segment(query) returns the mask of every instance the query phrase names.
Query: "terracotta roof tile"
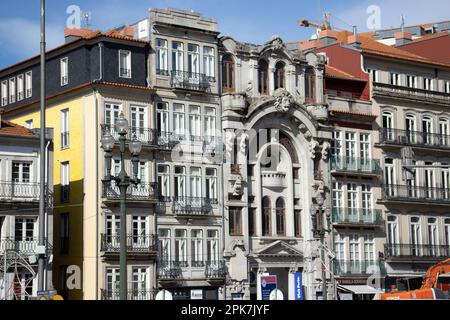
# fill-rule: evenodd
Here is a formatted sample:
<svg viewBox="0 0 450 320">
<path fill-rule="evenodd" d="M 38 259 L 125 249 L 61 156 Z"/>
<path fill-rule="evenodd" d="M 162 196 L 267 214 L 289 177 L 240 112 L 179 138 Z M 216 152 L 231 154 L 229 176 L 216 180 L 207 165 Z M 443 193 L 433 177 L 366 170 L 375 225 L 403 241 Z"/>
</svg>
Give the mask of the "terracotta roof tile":
<svg viewBox="0 0 450 320">
<path fill-rule="evenodd" d="M 34 134 L 31 130 L 24 127 L 5 120 L 1 120 L 0 135 L 18 136 L 23 137 L 30 137 L 34 136 Z"/>
<path fill-rule="evenodd" d="M 326 65 L 325 68 L 325 76 L 329 77 L 334 78 L 349 80 L 358 81 L 362 81 L 366 82 L 366 80 L 359 78 L 356 77 L 350 74 L 335 67 L 328 65 Z"/>
</svg>

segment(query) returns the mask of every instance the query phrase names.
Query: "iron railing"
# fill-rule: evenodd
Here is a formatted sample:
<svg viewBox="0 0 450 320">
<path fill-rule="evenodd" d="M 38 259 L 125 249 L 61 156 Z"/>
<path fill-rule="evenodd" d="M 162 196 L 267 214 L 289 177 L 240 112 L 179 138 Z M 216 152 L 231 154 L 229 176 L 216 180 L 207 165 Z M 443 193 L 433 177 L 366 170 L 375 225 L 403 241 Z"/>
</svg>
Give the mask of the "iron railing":
<svg viewBox="0 0 450 320">
<path fill-rule="evenodd" d="M 14 237 L 4 237 L 0 239 L 0 253 L 4 253 L 6 251 L 15 251 L 21 254 L 26 255 L 32 255 L 36 254 L 36 250 L 39 244 L 39 237 L 28 237 L 24 239 L 17 239 Z M 48 251 L 54 250 L 52 246 L 49 241 L 45 240 L 45 245 Z"/>
<path fill-rule="evenodd" d="M 128 187 L 126 195 L 127 200 L 138 201 L 158 201 L 158 187 L 157 183 L 141 183 L 136 186 L 132 185 Z M 110 200 L 120 200 L 120 187 L 113 181 L 109 183 L 103 182 L 103 198 Z"/>
<path fill-rule="evenodd" d="M 374 261 L 360 260 L 356 261 L 344 260 L 335 260 L 333 267 L 335 275 L 345 276 L 343 275 L 360 275 L 385 274 L 386 272 L 383 262 L 379 261 Z"/>
<path fill-rule="evenodd" d="M 332 208 L 332 215 L 333 223 L 338 224 L 344 224 L 367 225 L 383 225 L 384 221 L 382 217 L 382 211 L 377 209 L 350 208 Z"/>
<path fill-rule="evenodd" d="M 333 157 L 331 163 L 333 171 L 339 172 L 362 173 L 378 175 L 382 175 L 382 169 L 380 165 L 380 161 L 378 160 L 361 158 L 341 157 Z"/>
<path fill-rule="evenodd" d="M 450 245 L 433 245 L 399 244 L 385 244 L 385 258 L 405 258 L 414 260 L 416 258 L 422 259 L 439 260 L 444 259 L 450 257 Z"/>
<path fill-rule="evenodd" d="M 380 131 L 380 143 L 387 144 L 392 144 L 406 146 L 431 147 L 450 149 L 450 135 L 434 133 L 427 133 L 415 131 L 411 131 L 396 129 L 391 129 L 382 128 Z"/>
<path fill-rule="evenodd" d="M 174 197 L 172 201 L 172 207 L 174 214 L 180 214 L 178 215 L 189 214 L 207 214 L 211 212 L 213 208 L 213 205 L 218 203 L 217 199 L 204 198 L 196 197 Z"/>
<path fill-rule="evenodd" d="M 126 246 L 127 252 L 132 253 L 142 253 L 157 252 L 158 248 L 157 235 L 138 235 L 128 234 L 126 238 Z M 120 235 L 111 235 L 101 234 L 101 251 L 107 253 L 119 253 L 121 245 L 120 242 Z"/>
<path fill-rule="evenodd" d="M 168 261 L 162 260 L 164 261 L 159 261 L 157 265 L 157 270 L 158 278 L 165 280 L 171 279 L 179 279 L 183 277 L 183 268 L 187 268 L 189 266 L 188 261 Z"/>
<path fill-rule="evenodd" d="M 40 195 L 40 183 L 30 183 L 14 182 L 10 181 L 8 182 L 0 182 L 0 201 L 9 201 L 13 202 L 18 201 L 16 202 L 25 201 L 39 201 Z"/>
<path fill-rule="evenodd" d="M 131 141 L 135 136 L 143 145 L 150 146 L 157 146 L 158 136 L 156 129 L 144 128 L 146 127 L 139 128 L 131 126 L 127 128 L 127 133 L 126 138 L 127 142 Z M 102 134 L 103 137 L 107 132 L 111 134 L 115 139 L 118 144 L 120 135 L 119 134 L 114 127 L 114 126 L 106 124 L 101 124 Z"/>
<path fill-rule="evenodd" d="M 210 261 L 206 262 L 205 267 L 205 275 L 206 279 L 222 279 L 227 277 L 228 271 L 226 266 L 225 261 L 221 260 L 217 261 Z"/>
<path fill-rule="evenodd" d="M 198 91 L 207 91 L 210 87 L 208 78 L 205 74 L 181 71 L 171 71 L 171 87 L 177 88 Z"/>
<path fill-rule="evenodd" d="M 127 292 L 127 300 L 133 301 L 145 301 L 154 300 L 159 290 L 153 289 L 145 289 L 145 283 L 140 284 L 138 283 L 129 283 L 128 287 L 136 286 L 136 289 L 129 289 Z M 111 289 L 101 289 L 101 296 L 102 300 L 120 300 L 120 292 L 119 287 L 117 283 L 115 283 L 117 290 Z"/>
<path fill-rule="evenodd" d="M 156 69 L 156 73 L 157 75 L 168 76 L 170 75 L 169 71 L 164 69 Z"/>
<path fill-rule="evenodd" d="M 362 92 L 342 91 L 340 90 L 326 89 L 325 92 L 326 95 L 334 97 L 340 97 L 352 99 L 363 100 L 370 100 L 370 95 Z"/>
<path fill-rule="evenodd" d="M 443 188 L 425 187 L 417 186 L 395 185 L 382 185 L 382 196 L 383 200 L 391 200 L 415 202 L 437 202 L 446 204 L 450 203 L 450 189 Z"/>
</svg>

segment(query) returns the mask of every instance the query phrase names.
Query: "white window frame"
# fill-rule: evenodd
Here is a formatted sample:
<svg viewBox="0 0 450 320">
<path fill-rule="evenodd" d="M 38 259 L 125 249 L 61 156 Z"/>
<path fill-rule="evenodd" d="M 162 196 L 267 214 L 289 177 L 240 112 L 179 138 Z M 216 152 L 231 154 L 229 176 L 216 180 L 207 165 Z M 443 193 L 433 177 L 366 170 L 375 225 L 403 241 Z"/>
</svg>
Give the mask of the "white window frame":
<svg viewBox="0 0 450 320">
<path fill-rule="evenodd" d="M 24 74 L 21 74 L 17 76 L 17 101 L 21 101 L 24 100 L 25 97 L 24 92 Z"/>
<path fill-rule="evenodd" d="M 203 246 L 204 242 L 204 231 L 201 229 L 192 229 L 191 232 L 191 262 L 196 265 L 192 267 L 202 267 L 204 263 L 204 250 Z"/>
<path fill-rule="evenodd" d="M 68 76 L 69 78 L 69 66 L 68 68 L 69 62 L 68 57 L 65 57 L 60 60 L 60 72 L 61 86 L 65 86 L 68 85 L 69 81 Z"/>
<path fill-rule="evenodd" d="M 202 123 L 201 110 L 200 106 L 193 105 L 189 105 L 189 125 L 190 135 L 192 139 L 196 141 L 200 139 L 202 135 Z"/>
<path fill-rule="evenodd" d="M 188 71 L 190 75 L 190 77 L 197 78 L 200 73 L 200 62 L 201 64 L 200 55 L 200 46 L 197 44 L 189 43 L 188 46 Z"/>
<path fill-rule="evenodd" d="M 158 166 L 158 173 L 157 171 L 159 189 L 160 195 L 161 196 L 165 198 L 169 198 L 171 196 L 170 177 L 170 166 L 161 164 L 159 165 Z"/>
<path fill-rule="evenodd" d="M 426 90 L 430 91 L 434 91 L 434 79 L 432 78 L 424 77 L 423 82 L 423 89 Z"/>
<path fill-rule="evenodd" d="M 399 73 L 391 72 L 390 75 L 390 84 L 396 86 L 401 86 L 401 77 Z"/>
<path fill-rule="evenodd" d="M 70 185 L 70 162 L 66 161 L 61 163 L 61 175 L 60 180 L 61 186 L 66 186 Z"/>
<path fill-rule="evenodd" d="M 207 194 L 206 197 L 212 200 L 218 200 L 218 188 L 217 169 L 215 168 L 206 168 L 205 173 L 206 178 L 205 179 L 205 186 Z M 208 172 L 213 172 L 213 174 L 208 174 Z"/>
<path fill-rule="evenodd" d="M 28 98 L 32 97 L 32 71 L 29 71 L 25 73 L 25 97 Z"/>
<path fill-rule="evenodd" d="M 16 102 L 16 79 L 17 78 L 13 77 L 9 79 L 9 103 L 11 104 Z"/>
<path fill-rule="evenodd" d="M 61 145 L 61 149 L 66 149 L 70 147 L 70 134 L 69 136 L 70 130 L 70 110 L 67 108 L 60 111 L 60 116 L 61 122 L 60 120 L 61 127 L 60 125 Z"/>
<path fill-rule="evenodd" d="M 130 79 L 132 78 L 132 74 L 131 57 L 132 54 L 130 50 L 127 50 L 119 49 L 119 78 L 123 78 Z M 126 66 L 123 66 L 122 63 L 122 55 L 125 54 L 126 54 Z M 129 74 L 124 74 L 123 75 L 122 70 L 127 70 Z M 126 67 L 128 68 L 123 68 Z"/>
<path fill-rule="evenodd" d="M 450 94 L 450 81 L 445 81 L 444 87 L 444 91 L 445 93 Z"/>
<path fill-rule="evenodd" d="M 156 38 L 156 68 L 157 74 L 162 75 L 168 75 L 168 69 L 169 71 L 168 62 L 168 40 L 160 38 Z"/>
<path fill-rule="evenodd" d="M 184 70 L 184 43 L 179 41 L 172 41 L 172 70 L 176 73 L 183 72 Z"/>
<path fill-rule="evenodd" d="M 8 84 L 8 80 L 3 80 L 1 84 L 1 106 L 5 106 L 8 105 L 9 101 L 9 95 Z"/>
<path fill-rule="evenodd" d="M 215 47 L 205 46 L 203 48 L 203 72 L 207 77 L 211 79 L 215 78 Z"/>
<path fill-rule="evenodd" d="M 407 87 L 415 89 L 418 88 L 417 76 L 413 75 L 408 75 L 406 76 L 407 78 Z"/>
</svg>

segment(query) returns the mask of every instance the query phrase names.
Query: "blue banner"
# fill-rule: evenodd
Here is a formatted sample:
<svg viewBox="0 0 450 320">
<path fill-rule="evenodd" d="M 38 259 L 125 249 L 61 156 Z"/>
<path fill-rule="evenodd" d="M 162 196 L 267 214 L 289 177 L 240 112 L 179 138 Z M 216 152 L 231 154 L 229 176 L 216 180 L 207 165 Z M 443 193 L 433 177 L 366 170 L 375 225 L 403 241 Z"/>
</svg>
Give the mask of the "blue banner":
<svg viewBox="0 0 450 320">
<path fill-rule="evenodd" d="M 296 272 L 294 275 L 295 294 L 295 300 L 304 300 L 303 295 L 302 276 L 302 272 Z"/>
</svg>

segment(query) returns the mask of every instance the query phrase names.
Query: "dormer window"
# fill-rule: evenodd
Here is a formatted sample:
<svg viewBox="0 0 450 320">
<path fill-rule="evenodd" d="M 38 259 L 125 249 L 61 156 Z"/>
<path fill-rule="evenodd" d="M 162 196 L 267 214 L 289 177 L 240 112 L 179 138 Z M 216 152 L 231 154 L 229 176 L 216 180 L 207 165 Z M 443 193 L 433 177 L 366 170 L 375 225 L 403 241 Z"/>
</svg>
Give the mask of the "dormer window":
<svg viewBox="0 0 450 320">
<path fill-rule="evenodd" d="M 279 89 L 280 88 L 285 88 L 285 66 L 283 62 L 278 62 L 276 65 L 275 70 L 276 68 L 274 78 L 275 90 Z"/>
<path fill-rule="evenodd" d="M 126 50 L 119 50 L 119 77 L 124 78 L 131 78 L 131 52 Z"/>
<path fill-rule="evenodd" d="M 258 92 L 262 95 L 268 95 L 269 93 L 268 72 L 268 63 L 264 60 L 260 60 L 258 66 Z"/>
<path fill-rule="evenodd" d="M 8 104 L 8 82 L 6 80 L 1 83 L 1 106 L 4 106 Z"/>
<path fill-rule="evenodd" d="M 68 84 L 68 58 L 66 57 L 60 60 L 60 70 L 61 82 L 61 86 L 64 86 Z"/>
<path fill-rule="evenodd" d="M 16 80 L 15 78 L 11 78 L 9 81 L 9 102 L 11 103 L 15 103 L 16 101 Z"/>
</svg>

